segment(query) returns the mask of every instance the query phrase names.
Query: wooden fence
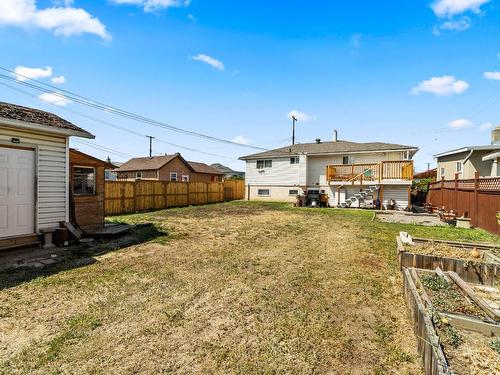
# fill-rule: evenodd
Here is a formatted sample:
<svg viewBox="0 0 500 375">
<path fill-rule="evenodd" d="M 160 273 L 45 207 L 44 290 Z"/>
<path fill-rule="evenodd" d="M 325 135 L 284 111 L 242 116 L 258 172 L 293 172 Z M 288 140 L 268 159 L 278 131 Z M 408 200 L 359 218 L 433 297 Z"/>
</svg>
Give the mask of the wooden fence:
<svg viewBox="0 0 500 375">
<path fill-rule="evenodd" d="M 460 216 L 470 217 L 472 226 L 482 228 L 494 234 L 500 235 L 500 227 L 497 222 L 497 212 L 500 212 L 500 177 L 484 178 L 479 178 L 477 173 L 475 179 L 460 180 L 456 177 L 455 180 L 442 180 L 430 184 L 427 196 L 427 203 L 437 207 L 443 207 L 448 211 L 452 210 Z"/>
<path fill-rule="evenodd" d="M 245 185 L 243 180 L 233 180 L 222 182 L 186 182 L 152 181 L 143 180 L 134 182 L 114 181 L 106 181 L 105 186 L 105 215 L 115 215 L 161 209 L 172 207 L 178 207 L 220 202 L 243 199 L 245 194 Z"/>
</svg>

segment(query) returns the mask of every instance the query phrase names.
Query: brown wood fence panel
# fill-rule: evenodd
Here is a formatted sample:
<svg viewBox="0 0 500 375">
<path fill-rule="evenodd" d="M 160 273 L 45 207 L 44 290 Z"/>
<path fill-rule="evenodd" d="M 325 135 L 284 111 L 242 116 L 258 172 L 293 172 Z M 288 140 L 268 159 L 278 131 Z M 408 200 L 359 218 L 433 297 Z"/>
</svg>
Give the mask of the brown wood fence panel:
<svg viewBox="0 0 500 375">
<path fill-rule="evenodd" d="M 442 207 L 447 211 L 453 210 L 457 215 L 471 218 L 471 225 L 475 227 L 479 227 L 495 234 L 500 235 L 500 227 L 497 222 L 497 212 L 500 212 L 500 178 L 476 178 L 472 180 L 460 180 L 438 181 L 429 185 L 429 191 L 427 197 L 427 202 L 433 206 L 438 207 Z"/>
<path fill-rule="evenodd" d="M 245 185 L 243 180 L 219 182 L 176 182 L 139 180 L 134 182 L 110 181 L 106 181 L 105 186 L 105 215 L 115 215 L 161 209 L 172 207 L 179 207 L 243 199 L 245 194 Z"/>
</svg>

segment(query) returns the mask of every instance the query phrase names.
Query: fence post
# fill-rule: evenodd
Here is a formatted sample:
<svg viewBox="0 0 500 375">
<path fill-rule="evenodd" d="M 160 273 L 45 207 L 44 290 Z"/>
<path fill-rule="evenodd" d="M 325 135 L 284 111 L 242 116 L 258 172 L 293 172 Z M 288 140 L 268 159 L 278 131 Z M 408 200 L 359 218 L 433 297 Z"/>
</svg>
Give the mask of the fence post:
<svg viewBox="0 0 500 375">
<path fill-rule="evenodd" d="M 480 175 L 478 171 L 476 171 L 474 177 L 474 215 L 473 219 L 471 216 L 471 224 L 474 228 L 478 226 L 478 216 L 479 218 L 478 209 L 478 201 L 479 179 Z"/>
<path fill-rule="evenodd" d="M 458 208 L 458 178 L 459 174 L 457 173 L 455 173 L 454 188 L 454 210 L 457 215 L 459 215 Z"/>
<path fill-rule="evenodd" d="M 210 203 L 209 202 L 209 185 L 207 184 L 209 184 L 207 181 L 206 186 L 206 204 Z"/>
<path fill-rule="evenodd" d="M 136 210 L 136 203 L 137 193 L 136 188 L 138 181 L 135 181 L 133 185 L 133 211 L 135 214 Z"/>
<path fill-rule="evenodd" d="M 444 181 L 444 176 L 442 176 L 441 181 L 441 185 L 440 189 L 441 193 L 441 207 L 444 208 L 444 183 L 445 179 Z"/>
</svg>

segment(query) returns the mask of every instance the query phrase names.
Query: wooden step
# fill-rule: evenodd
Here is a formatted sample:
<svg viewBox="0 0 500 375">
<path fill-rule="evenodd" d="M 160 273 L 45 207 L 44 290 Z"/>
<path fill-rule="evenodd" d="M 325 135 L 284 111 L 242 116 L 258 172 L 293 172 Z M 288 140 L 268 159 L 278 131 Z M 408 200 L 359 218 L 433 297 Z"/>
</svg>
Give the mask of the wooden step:
<svg viewBox="0 0 500 375">
<path fill-rule="evenodd" d="M 31 234 L 29 235 L 15 236 L 3 238 L 0 238 L 0 251 L 23 247 L 40 247 L 41 243 L 38 239 L 38 234 Z"/>
</svg>

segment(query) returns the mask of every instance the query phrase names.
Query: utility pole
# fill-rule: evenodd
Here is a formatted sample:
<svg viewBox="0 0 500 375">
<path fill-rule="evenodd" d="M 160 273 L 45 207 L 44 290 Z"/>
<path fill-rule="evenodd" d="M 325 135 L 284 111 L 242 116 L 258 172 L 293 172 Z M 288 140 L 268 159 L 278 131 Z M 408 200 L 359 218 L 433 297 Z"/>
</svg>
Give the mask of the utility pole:
<svg viewBox="0 0 500 375">
<path fill-rule="evenodd" d="M 430 164 L 432 163 L 427 163 L 427 170 L 430 170 Z"/>
<path fill-rule="evenodd" d="M 295 128 L 297 119 L 293 114 L 292 117 L 292 145 L 296 144 L 295 143 Z"/>
<path fill-rule="evenodd" d="M 149 157 L 152 157 L 152 140 L 156 137 L 151 136 L 147 136 L 145 137 L 149 138 Z"/>
</svg>

